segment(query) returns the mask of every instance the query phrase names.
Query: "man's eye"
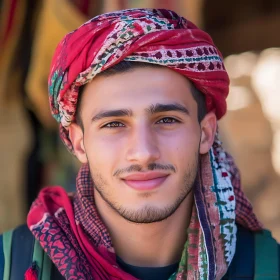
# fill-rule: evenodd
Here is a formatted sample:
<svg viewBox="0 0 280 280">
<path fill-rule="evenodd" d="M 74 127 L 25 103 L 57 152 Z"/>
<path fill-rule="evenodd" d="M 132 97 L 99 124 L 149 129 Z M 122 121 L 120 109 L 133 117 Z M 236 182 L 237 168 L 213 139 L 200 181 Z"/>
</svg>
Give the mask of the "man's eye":
<svg viewBox="0 0 280 280">
<path fill-rule="evenodd" d="M 165 124 L 165 123 L 168 124 L 172 123 L 176 123 L 179 121 L 171 117 L 166 117 L 164 118 L 163 118 L 156 122 L 158 123 Z"/>
<path fill-rule="evenodd" d="M 124 124 L 123 124 L 119 122 L 112 122 L 108 123 L 101 127 L 104 128 L 115 128 L 124 127 Z"/>
</svg>

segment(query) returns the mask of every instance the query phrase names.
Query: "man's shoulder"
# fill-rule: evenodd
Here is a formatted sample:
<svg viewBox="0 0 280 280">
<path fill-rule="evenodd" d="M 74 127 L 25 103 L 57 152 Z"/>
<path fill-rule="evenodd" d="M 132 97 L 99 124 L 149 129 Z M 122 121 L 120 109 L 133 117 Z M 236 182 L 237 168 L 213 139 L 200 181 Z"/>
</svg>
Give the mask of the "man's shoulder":
<svg viewBox="0 0 280 280">
<path fill-rule="evenodd" d="M 7 271 L 18 272 L 20 276 L 24 275 L 25 270 L 32 264 L 33 249 L 35 240 L 33 236 L 26 225 L 21 225 L 13 230 L 3 233 L 0 237 L 0 280 L 3 280 L 4 275 Z M 17 279 L 16 277 L 12 279 Z"/>
<path fill-rule="evenodd" d="M 270 231 L 266 230 L 255 232 L 238 225 L 237 237 L 236 250 L 234 257 L 227 273 L 224 279 L 253 279 L 257 273 L 260 277 L 262 274 L 264 277 L 259 279 L 266 279 L 265 275 L 270 275 L 276 277 L 271 279 L 279 279 L 280 263 L 280 245 L 276 241 L 271 235 Z"/>
<path fill-rule="evenodd" d="M 5 259 L 4 258 L 3 241 L 3 235 L 0 235 L 0 280 L 4 279 L 3 278 L 4 272 Z"/>
<path fill-rule="evenodd" d="M 53 264 L 40 245 L 36 240 L 26 225 L 21 225 L 13 230 L 6 232 L 2 235 L 0 235 L 0 280 L 7 279 L 24 279 L 25 272 L 36 262 L 36 266 L 41 273 L 42 279 L 45 279 L 42 274 L 51 275 L 51 280 L 59 280 L 64 279 Z"/>
<path fill-rule="evenodd" d="M 227 275 L 230 276 L 228 279 L 234 279 L 234 277 L 238 278 L 239 275 L 243 275 L 245 277 L 249 279 L 253 279 L 254 275 L 254 263 L 255 257 L 254 236 L 254 232 L 250 231 L 250 230 L 238 225 L 237 232 L 236 251 L 228 271 Z"/>
</svg>

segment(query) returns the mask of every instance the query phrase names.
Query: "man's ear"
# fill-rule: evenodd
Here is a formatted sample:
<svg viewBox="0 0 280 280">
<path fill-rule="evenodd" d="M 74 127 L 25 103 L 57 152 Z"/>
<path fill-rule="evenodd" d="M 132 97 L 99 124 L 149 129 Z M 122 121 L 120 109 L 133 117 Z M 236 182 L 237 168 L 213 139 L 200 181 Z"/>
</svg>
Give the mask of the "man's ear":
<svg viewBox="0 0 280 280">
<path fill-rule="evenodd" d="M 213 111 L 208 113 L 207 113 L 203 119 L 200 124 L 201 130 L 200 150 L 200 154 L 205 154 L 209 151 L 213 144 L 215 137 L 217 126 L 217 120 L 216 116 Z"/>
<path fill-rule="evenodd" d="M 72 143 L 73 148 L 76 156 L 81 163 L 87 163 L 87 158 L 83 140 L 84 134 L 82 129 L 78 124 L 74 123 L 72 123 L 69 128 L 69 137 Z"/>
</svg>

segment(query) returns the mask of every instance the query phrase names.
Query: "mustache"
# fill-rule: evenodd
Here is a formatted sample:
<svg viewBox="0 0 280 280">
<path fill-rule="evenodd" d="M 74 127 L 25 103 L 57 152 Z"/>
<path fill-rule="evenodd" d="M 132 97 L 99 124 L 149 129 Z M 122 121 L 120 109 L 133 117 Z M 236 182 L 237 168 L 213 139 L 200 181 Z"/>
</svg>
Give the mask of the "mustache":
<svg viewBox="0 0 280 280">
<path fill-rule="evenodd" d="M 126 168 L 121 169 L 117 169 L 114 173 L 113 176 L 120 176 L 121 174 L 133 172 L 139 172 L 157 170 L 167 170 L 171 171 L 175 173 L 176 171 L 175 167 L 171 164 L 167 164 L 165 165 L 157 163 L 152 163 L 148 165 L 146 170 L 140 165 L 132 165 Z"/>
</svg>

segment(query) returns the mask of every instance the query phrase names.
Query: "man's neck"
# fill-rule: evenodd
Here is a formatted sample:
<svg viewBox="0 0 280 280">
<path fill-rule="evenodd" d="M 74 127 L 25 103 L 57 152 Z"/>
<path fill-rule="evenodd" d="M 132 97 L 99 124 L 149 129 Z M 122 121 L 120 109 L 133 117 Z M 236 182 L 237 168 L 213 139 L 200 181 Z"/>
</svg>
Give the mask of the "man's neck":
<svg viewBox="0 0 280 280">
<path fill-rule="evenodd" d="M 116 254 L 125 262 L 134 266 L 151 267 L 157 267 L 166 266 L 177 262 L 180 260 L 185 242 L 187 238 L 187 230 L 190 221 L 193 203 L 193 194 L 191 191 L 189 194 L 181 204 L 174 214 L 165 220 L 159 222 L 147 224 L 138 224 L 127 221 L 112 209 L 100 196 L 97 191 L 95 193 L 95 202 L 99 213 L 111 236 Z"/>
</svg>

